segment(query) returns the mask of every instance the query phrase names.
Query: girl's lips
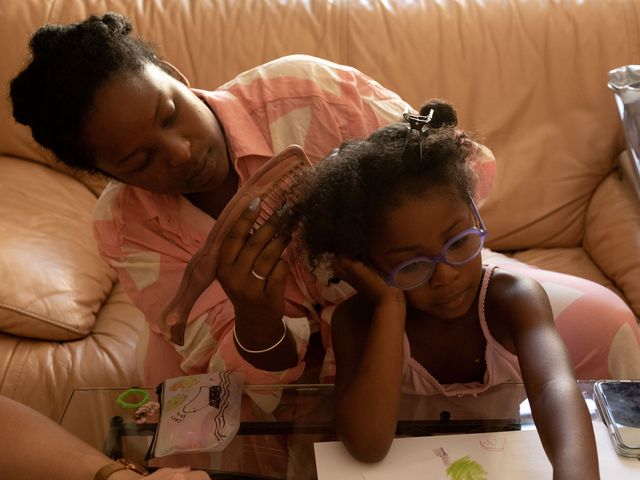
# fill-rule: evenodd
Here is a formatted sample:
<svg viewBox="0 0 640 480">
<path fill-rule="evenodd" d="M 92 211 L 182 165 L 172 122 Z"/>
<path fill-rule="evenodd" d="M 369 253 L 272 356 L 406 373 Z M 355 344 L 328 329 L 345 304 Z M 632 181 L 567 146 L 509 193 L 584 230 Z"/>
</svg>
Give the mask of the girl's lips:
<svg viewBox="0 0 640 480">
<path fill-rule="evenodd" d="M 448 297 L 444 300 L 438 302 L 434 305 L 441 306 L 445 306 L 450 308 L 454 308 L 464 301 L 468 289 L 464 289 L 456 294 L 452 295 Z"/>
</svg>

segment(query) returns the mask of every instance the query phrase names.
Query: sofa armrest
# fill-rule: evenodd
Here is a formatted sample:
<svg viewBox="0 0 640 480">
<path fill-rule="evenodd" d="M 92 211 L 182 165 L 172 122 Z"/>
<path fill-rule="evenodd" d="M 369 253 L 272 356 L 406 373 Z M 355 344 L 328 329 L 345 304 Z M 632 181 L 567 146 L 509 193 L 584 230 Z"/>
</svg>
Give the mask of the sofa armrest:
<svg viewBox="0 0 640 480">
<path fill-rule="evenodd" d="M 0 205 L 0 316 L 0 332 L 23 337 L 60 341 L 82 338 L 92 331 L 96 316 L 113 287 L 115 274 L 99 255 L 91 229 L 91 213 L 96 197 L 83 185 L 73 178 L 40 164 L 0 155 L 0 190 L 2 194 Z"/>
<path fill-rule="evenodd" d="M 640 203 L 640 170 L 639 166 L 629 150 L 625 150 L 618 156 L 618 163 L 620 167 L 622 178 L 626 181 L 634 196 L 636 201 Z"/>
<path fill-rule="evenodd" d="M 92 332 L 82 340 L 63 343 L 22 338 L 0 333 L 0 395 L 13 399 L 36 409 L 58 422 L 74 389 L 92 387 L 111 388 L 141 385 L 136 362 L 136 345 L 141 342 L 140 335 L 145 323 L 144 316 L 129 300 L 121 285 L 117 283 L 97 316 Z"/>
<path fill-rule="evenodd" d="M 614 171 L 598 186 L 589 204 L 585 221 L 585 232 L 583 246 L 585 250 L 599 267 L 620 289 L 636 315 L 640 318 L 640 205 L 626 183 L 621 179 L 619 171 Z"/>
</svg>

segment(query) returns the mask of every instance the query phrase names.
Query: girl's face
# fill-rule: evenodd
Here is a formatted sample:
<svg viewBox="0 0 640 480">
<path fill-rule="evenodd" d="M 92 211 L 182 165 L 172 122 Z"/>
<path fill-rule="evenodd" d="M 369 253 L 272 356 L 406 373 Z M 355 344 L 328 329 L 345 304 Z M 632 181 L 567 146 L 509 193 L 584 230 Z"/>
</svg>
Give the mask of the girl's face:
<svg viewBox="0 0 640 480">
<path fill-rule="evenodd" d="M 450 238 L 476 225 L 475 217 L 468 205 L 458 195 L 443 189 L 422 196 L 407 198 L 401 205 L 387 212 L 375 231 L 375 236 L 370 247 L 369 258 L 376 268 L 386 275 L 401 263 L 416 257 L 436 257 Z M 482 261 L 480 255 L 462 265 L 452 266 L 438 262 L 431 277 L 426 283 L 405 292 L 409 303 L 416 309 L 438 319 L 455 319 L 465 314 L 474 303 L 482 275 Z"/>
<path fill-rule="evenodd" d="M 98 90 L 94 106 L 89 113 L 85 130 L 89 147 L 95 155 L 96 167 L 107 174 L 124 182 L 153 192 L 181 194 L 209 191 L 215 189 L 221 185 L 229 173 L 229 160 L 225 139 L 220 125 L 212 111 L 183 83 L 152 64 L 147 64 L 139 74 L 116 76 Z"/>
</svg>

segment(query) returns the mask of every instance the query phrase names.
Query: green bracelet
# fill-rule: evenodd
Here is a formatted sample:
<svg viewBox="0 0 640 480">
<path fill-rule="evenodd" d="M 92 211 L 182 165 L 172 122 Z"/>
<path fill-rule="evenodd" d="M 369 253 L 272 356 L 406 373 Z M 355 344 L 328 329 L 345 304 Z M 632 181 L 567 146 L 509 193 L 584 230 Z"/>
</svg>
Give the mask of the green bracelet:
<svg viewBox="0 0 640 480">
<path fill-rule="evenodd" d="M 147 403 L 150 399 L 150 394 L 145 390 L 141 388 L 130 388 L 118 395 L 116 399 L 116 403 L 121 407 L 125 409 L 136 409 L 142 406 Z M 142 399 L 136 403 L 127 402 L 127 397 L 130 395 L 142 395 Z"/>
</svg>

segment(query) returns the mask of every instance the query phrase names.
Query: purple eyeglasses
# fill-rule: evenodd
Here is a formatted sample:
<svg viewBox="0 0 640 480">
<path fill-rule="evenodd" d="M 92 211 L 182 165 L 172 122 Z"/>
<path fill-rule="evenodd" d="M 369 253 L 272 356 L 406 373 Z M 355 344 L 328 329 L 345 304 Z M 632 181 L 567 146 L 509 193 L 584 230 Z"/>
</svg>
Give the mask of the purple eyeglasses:
<svg viewBox="0 0 640 480">
<path fill-rule="evenodd" d="M 451 266 L 457 266 L 462 265 L 477 257 L 483 247 L 487 231 L 474 202 L 470 197 L 470 205 L 479 227 L 474 227 L 467 229 L 448 240 L 436 257 L 416 257 L 403 262 L 394 267 L 385 279 L 386 283 L 402 290 L 407 291 L 418 287 L 429 281 L 438 263 L 444 263 Z"/>
</svg>

